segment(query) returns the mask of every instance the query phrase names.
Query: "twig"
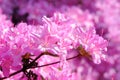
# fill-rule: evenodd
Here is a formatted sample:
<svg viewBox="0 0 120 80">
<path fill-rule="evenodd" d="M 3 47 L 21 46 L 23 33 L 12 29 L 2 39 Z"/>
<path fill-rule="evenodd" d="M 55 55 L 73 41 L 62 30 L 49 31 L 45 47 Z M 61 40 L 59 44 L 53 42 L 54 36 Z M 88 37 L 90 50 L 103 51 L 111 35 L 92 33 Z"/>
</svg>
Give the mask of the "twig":
<svg viewBox="0 0 120 80">
<path fill-rule="evenodd" d="M 42 66 L 31 67 L 31 65 L 43 55 L 51 55 L 57 57 L 59 55 L 50 54 L 46 53 L 42 53 L 38 56 L 27 66 L 30 66 L 26 68 L 26 70 L 32 68 L 38 68 L 48 66 L 55 64 L 60 63 L 60 61 L 57 61 L 52 63 L 41 65 Z M 23 72 L 24 68 L 23 66 L 23 68 L 15 72 L 10 74 L 8 77 L 4 77 L 0 78 L 0 80 L 3 80 L 11 77 L 12 76 L 13 76 L 21 72 Z M 80 56 L 80 54 L 76 55 L 78 56 L 75 56 L 65 59 L 68 60 L 74 59 Z"/>
</svg>

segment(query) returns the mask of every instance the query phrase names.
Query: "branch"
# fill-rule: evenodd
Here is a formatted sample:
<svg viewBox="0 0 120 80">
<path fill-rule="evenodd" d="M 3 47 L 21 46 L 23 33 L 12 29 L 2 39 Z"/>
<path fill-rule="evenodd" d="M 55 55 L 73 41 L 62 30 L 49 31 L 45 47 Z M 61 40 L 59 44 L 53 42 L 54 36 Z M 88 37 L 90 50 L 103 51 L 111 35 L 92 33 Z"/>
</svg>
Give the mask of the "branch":
<svg viewBox="0 0 120 80">
<path fill-rule="evenodd" d="M 55 64 L 60 63 L 60 61 L 57 61 L 52 63 L 41 65 L 42 66 L 32 67 L 34 68 L 38 68 L 48 66 Z M 79 53 L 78 55 L 65 59 L 68 61 L 74 59 L 81 56 L 80 55 Z"/>
<path fill-rule="evenodd" d="M 35 58 L 28 66 L 29 66 L 31 67 L 25 68 L 27 69 L 26 70 L 32 68 L 38 68 L 48 66 L 55 64 L 60 63 L 60 61 L 52 62 L 54 63 L 45 64 L 40 66 L 32 67 L 31 66 L 35 61 L 39 59 L 42 55 L 50 55 L 56 57 L 58 57 L 58 55 L 49 53 L 47 52 L 44 53 L 42 53 Z M 0 78 L 0 80 L 4 80 L 5 79 L 10 78 L 10 77 L 22 72 L 26 69 L 24 69 L 24 66 L 23 68 L 15 72 L 10 74 L 8 77 L 4 77 Z M 76 58 L 80 56 L 80 54 L 77 55 L 66 59 L 67 60 L 71 60 Z"/>
</svg>

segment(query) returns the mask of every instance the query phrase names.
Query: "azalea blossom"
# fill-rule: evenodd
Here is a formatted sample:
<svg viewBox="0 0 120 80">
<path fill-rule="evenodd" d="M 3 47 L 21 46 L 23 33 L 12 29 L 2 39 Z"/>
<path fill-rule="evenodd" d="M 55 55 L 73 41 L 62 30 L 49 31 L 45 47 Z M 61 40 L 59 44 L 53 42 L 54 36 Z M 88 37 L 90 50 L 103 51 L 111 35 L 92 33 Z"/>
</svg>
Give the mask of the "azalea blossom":
<svg viewBox="0 0 120 80">
<path fill-rule="evenodd" d="M 119 0 L 111 0 L 113 1 L 107 0 L 71 0 L 67 1 L 63 0 L 55 1 L 57 0 L 18 0 L 20 1 L 14 0 L 0 0 L 0 80 L 119 80 L 120 76 L 120 59 L 119 61 L 120 55 L 120 45 L 119 47 L 120 39 L 119 16 L 120 8 L 119 4 L 120 4 Z"/>
</svg>

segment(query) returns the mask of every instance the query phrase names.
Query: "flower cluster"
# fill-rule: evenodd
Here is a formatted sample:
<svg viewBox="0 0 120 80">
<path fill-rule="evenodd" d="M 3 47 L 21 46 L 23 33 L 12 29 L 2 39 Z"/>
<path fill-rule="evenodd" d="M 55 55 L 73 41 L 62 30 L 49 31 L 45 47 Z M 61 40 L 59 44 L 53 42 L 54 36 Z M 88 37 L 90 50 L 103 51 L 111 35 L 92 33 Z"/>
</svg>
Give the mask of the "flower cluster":
<svg viewBox="0 0 120 80">
<path fill-rule="evenodd" d="M 119 56 L 120 51 L 119 47 L 120 39 L 119 35 L 120 33 L 119 22 L 120 2 L 117 0 L 111 0 L 113 1 L 105 0 L 71 0 L 67 1 L 63 0 L 59 0 L 59 2 L 55 0 L 18 0 L 20 1 L 14 0 L 0 0 L 0 58 L 0 80 L 5 80 L 3 79 L 12 80 L 119 80 L 120 70 L 119 69 L 120 63 Z"/>
</svg>

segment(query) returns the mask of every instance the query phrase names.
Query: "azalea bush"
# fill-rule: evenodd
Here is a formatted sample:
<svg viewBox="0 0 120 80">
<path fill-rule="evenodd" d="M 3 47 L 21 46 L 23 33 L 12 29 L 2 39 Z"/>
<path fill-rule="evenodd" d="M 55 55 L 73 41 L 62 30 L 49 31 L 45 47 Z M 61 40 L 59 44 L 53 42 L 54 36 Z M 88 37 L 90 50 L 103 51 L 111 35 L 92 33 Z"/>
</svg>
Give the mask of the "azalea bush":
<svg viewBox="0 0 120 80">
<path fill-rule="evenodd" d="M 120 0 L 0 0 L 0 80 L 119 80 L 120 78 L 120 18 L 119 20 L 120 14 Z"/>
</svg>

